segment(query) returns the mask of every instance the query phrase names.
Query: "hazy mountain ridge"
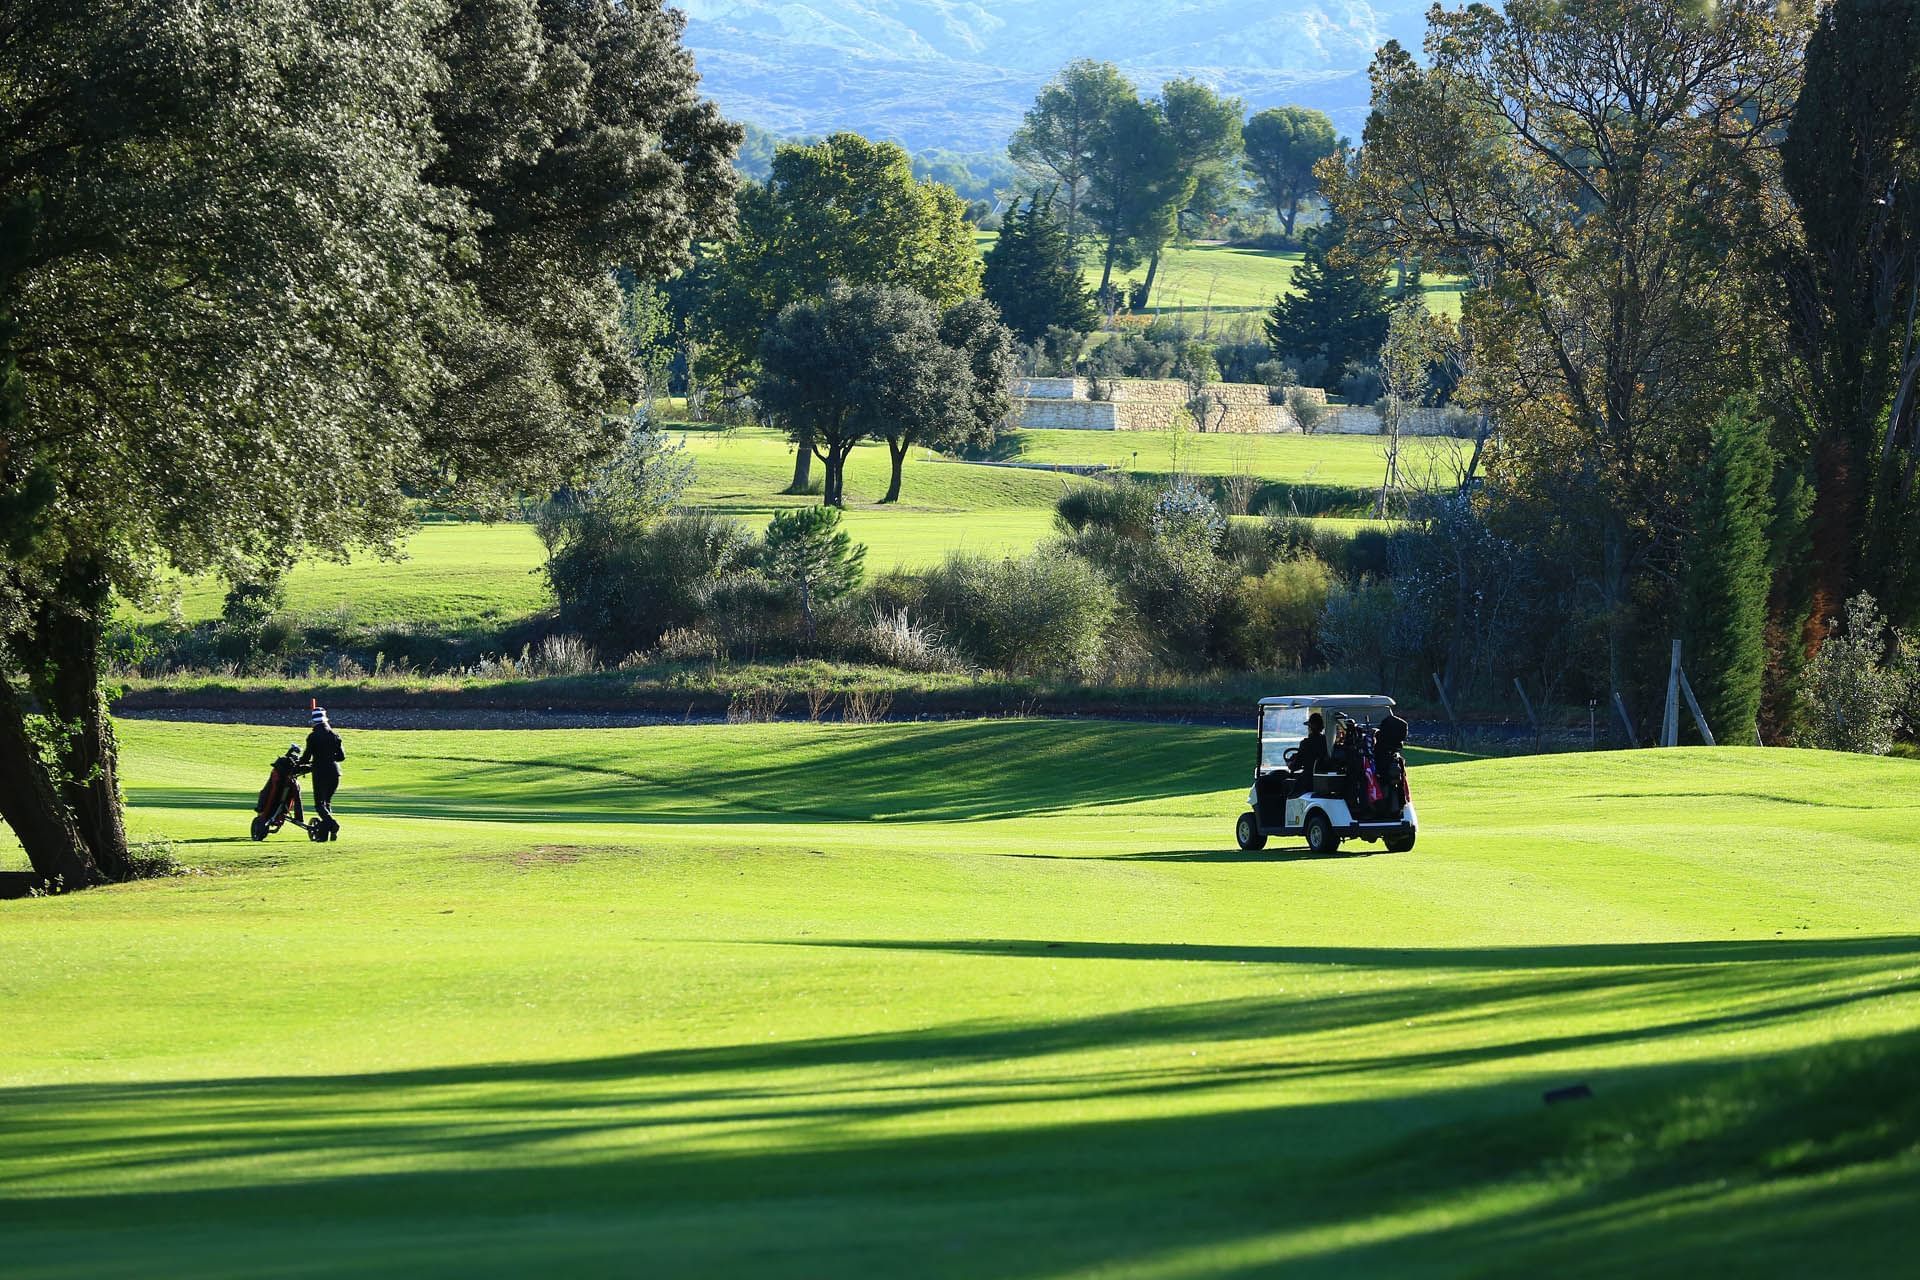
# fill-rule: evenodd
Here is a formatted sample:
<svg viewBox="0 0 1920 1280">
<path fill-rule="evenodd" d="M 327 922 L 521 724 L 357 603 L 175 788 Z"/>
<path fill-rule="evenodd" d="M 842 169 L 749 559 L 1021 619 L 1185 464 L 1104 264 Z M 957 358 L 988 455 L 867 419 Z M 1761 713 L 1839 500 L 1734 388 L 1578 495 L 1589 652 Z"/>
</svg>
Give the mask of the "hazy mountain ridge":
<svg viewBox="0 0 1920 1280">
<path fill-rule="evenodd" d="M 819 134 L 846 127 L 920 147 L 993 148 L 1002 145 L 1042 83 L 1071 58 L 1088 56 L 1116 62 L 1147 90 L 1175 75 L 1190 75 L 1245 98 L 1253 109 L 1294 101 L 1327 110 L 1347 132 L 1357 132 L 1367 105 L 1365 69 L 1375 47 L 1387 37 L 1418 40 L 1425 6 L 1405 0 L 1322 0 L 1318 3 L 1259 0 L 974 0 L 680 0 L 707 91 L 730 113 L 785 133 Z"/>
</svg>

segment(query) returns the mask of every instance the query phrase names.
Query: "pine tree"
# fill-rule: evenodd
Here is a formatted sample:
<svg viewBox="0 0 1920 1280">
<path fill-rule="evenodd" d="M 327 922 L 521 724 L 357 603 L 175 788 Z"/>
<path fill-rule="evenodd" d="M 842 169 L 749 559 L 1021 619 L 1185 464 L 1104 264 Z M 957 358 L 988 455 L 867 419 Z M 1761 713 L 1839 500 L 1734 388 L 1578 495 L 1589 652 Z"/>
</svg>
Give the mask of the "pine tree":
<svg viewBox="0 0 1920 1280">
<path fill-rule="evenodd" d="M 1347 228 L 1336 214 L 1309 235 L 1304 258 L 1293 279 L 1294 292 L 1278 298 L 1265 323 L 1269 341 L 1277 357 L 1322 355 L 1327 359 L 1321 385 L 1335 388 L 1347 364 L 1373 360 L 1384 340 L 1388 318 L 1387 298 L 1380 266 L 1369 258 L 1343 250 Z"/>
<path fill-rule="evenodd" d="M 1731 399 L 1712 424 L 1707 472 L 1695 513 L 1692 547 L 1685 579 L 1685 652 L 1688 677 L 1717 740 L 1730 744 L 1754 743 L 1767 658 L 1765 639 L 1767 604 L 1771 580 L 1769 531 L 1772 520 L 1775 457 L 1765 427 L 1750 398 Z"/>
<path fill-rule="evenodd" d="M 1003 321 L 1023 341 L 1034 342 L 1054 326 L 1089 333 L 1097 324 L 1097 311 L 1067 238 L 1065 227 L 1054 212 L 1054 196 L 1031 196 L 1023 210 L 1017 205 L 1009 214 L 996 243 L 986 256 L 983 283 L 984 295 L 998 307 Z"/>
</svg>

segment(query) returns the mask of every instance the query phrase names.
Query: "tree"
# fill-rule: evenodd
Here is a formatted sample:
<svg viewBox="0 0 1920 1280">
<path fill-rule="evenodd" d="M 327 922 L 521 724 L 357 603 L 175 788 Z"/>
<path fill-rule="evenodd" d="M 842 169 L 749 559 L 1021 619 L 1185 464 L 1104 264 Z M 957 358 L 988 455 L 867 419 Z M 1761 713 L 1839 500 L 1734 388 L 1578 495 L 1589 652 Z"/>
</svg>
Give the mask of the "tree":
<svg viewBox="0 0 1920 1280">
<path fill-rule="evenodd" d="M 787 304 L 822 297 L 832 280 L 854 285 L 881 284 L 911 289 L 942 309 L 978 292 L 982 264 L 960 200 L 945 185 L 916 181 L 908 154 L 894 143 L 876 143 L 852 133 L 840 133 L 813 145 L 781 147 L 775 155 L 771 180 L 740 194 L 738 235 L 719 249 L 698 326 L 716 375 L 743 385 L 751 380 L 753 359 L 768 328 Z M 806 490 L 813 450 L 800 442 L 791 492 Z"/>
<path fill-rule="evenodd" d="M 898 500 L 905 457 L 915 441 L 955 446 L 987 438 L 1006 411 L 1005 383 L 1011 369 L 1011 339 L 987 303 L 970 299 L 942 314 L 914 291 L 875 284 L 850 288 L 836 281 L 819 300 L 789 306 L 769 330 L 761 348 L 759 398 L 797 443 L 814 451 L 826 467 L 824 504 L 844 507 L 844 462 L 863 439 L 885 438 L 893 464 L 886 502 Z"/>
<path fill-rule="evenodd" d="M 1748 744 L 1755 742 L 1766 662 L 1765 627 L 1771 574 L 1769 566 L 1775 459 L 1766 424 L 1749 397 L 1731 399 L 1712 423 L 1707 470 L 1696 507 L 1684 586 L 1683 630 L 1690 682 L 1718 742 Z"/>
<path fill-rule="evenodd" d="M 1386 469 L 1375 506 L 1375 518 L 1385 518 L 1390 496 L 1401 487 L 1399 463 L 1402 428 L 1409 413 L 1426 401 L 1434 365 L 1441 360 L 1450 344 L 1446 324 L 1429 312 L 1421 295 L 1416 294 L 1396 304 L 1389 315 L 1385 338 L 1380 349 L 1379 372 L 1384 394 L 1381 401 Z"/>
<path fill-rule="evenodd" d="M 763 563 L 768 575 L 794 588 L 799 594 L 808 641 L 816 638 L 815 603 L 829 603 L 855 590 L 861 579 L 865 547 L 852 543 L 849 535 L 841 529 L 842 511 L 834 506 L 821 505 L 793 509 L 775 513 L 764 536 Z"/>
<path fill-rule="evenodd" d="M 939 342 L 958 356 L 959 384 L 939 386 L 937 408 L 923 417 L 896 418 L 888 441 L 893 450 L 893 472 L 887 502 L 899 497 L 904 440 L 916 439 L 948 450 L 989 447 L 1012 411 L 1008 388 L 1014 366 L 1014 339 L 990 301 L 970 298 L 947 310 L 940 319 Z M 910 425 L 914 435 L 906 436 L 903 427 Z"/>
<path fill-rule="evenodd" d="M 1064 231 L 1070 250 L 1077 251 L 1081 232 L 1080 207 L 1094 162 L 1095 140 L 1111 112 L 1121 104 L 1136 99 L 1136 90 L 1112 64 L 1083 59 L 1071 63 L 1043 88 L 1008 144 L 1009 157 L 1037 184 L 1053 186 L 1065 195 Z"/>
<path fill-rule="evenodd" d="M 9 106 L 0 125 L 0 316 L 10 317 L 0 364 L 18 369 L 0 452 L 0 518 L 13 532 L 0 576 L 0 808 L 40 875 L 75 887 L 128 873 L 115 740 L 100 689 L 101 633 L 118 599 L 147 600 L 168 572 L 259 576 L 305 552 L 339 556 L 355 545 L 390 546 L 409 523 L 408 493 L 483 492 L 551 481 L 607 445 L 619 422 L 612 393 L 626 385 L 610 273 L 625 261 L 651 272 L 684 257 L 690 237 L 724 232 L 733 131 L 698 100 L 673 18 L 654 6 L 496 4 L 487 11 L 348 3 L 323 13 L 248 0 L 210 10 L 169 0 L 130 0 L 86 9 L 33 2 L 9 8 L 0 66 Z M 502 139 L 469 134 L 538 119 L 493 172 L 465 166 Z M 511 433 L 500 412 L 466 417 L 492 384 L 508 405 L 543 412 Z M 500 58 L 573 70 L 565 81 L 525 80 Z M 538 192 L 557 190 L 569 208 L 539 211 Z M 552 291 L 530 297 L 525 282 L 546 270 Z M 501 274 L 497 290 L 474 279 L 479 263 Z"/>
<path fill-rule="evenodd" d="M 1198 80 L 1176 79 L 1163 85 L 1160 102 L 1162 116 L 1173 143 L 1179 191 L 1174 198 L 1174 231 L 1178 232 L 1178 219 L 1194 210 L 1204 188 L 1211 200 L 1228 187 L 1222 177 L 1241 148 L 1241 115 L 1245 106 L 1236 98 L 1223 98 Z M 1165 241 L 1151 243 L 1148 270 L 1142 289 L 1143 298 L 1150 299 Z"/>
<path fill-rule="evenodd" d="M 1802 689 L 1804 730 L 1796 735 L 1796 744 L 1820 749 L 1887 755 L 1902 724 L 1903 709 L 1913 703 L 1914 648 L 1898 630 L 1889 628 L 1874 599 L 1864 591 L 1846 602 L 1844 627 L 1829 619 L 1827 640 L 1806 667 Z"/>
<path fill-rule="evenodd" d="M 1055 214 L 1055 196 L 1051 193 L 1030 196 L 1023 209 L 1017 203 L 1007 216 L 995 245 L 986 253 L 982 285 L 984 296 L 998 308 L 1005 323 L 1025 342 L 1036 342 L 1053 327 L 1091 333 L 1097 322 L 1097 311 L 1062 222 Z"/>
<path fill-rule="evenodd" d="M 1114 105 L 1095 132 L 1087 175 L 1088 194 L 1085 203 L 1089 219 L 1103 236 L 1103 270 L 1098 292 L 1103 299 L 1109 297 L 1113 267 L 1133 265 L 1171 237 L 1184 186 L 1179 145 L 1158 104 L 1131 98 Z"/>
<path fill-rule="evenodd" d="M 1797 86 L 1798 12 L 1759 0 L 1700 6 L 1687 0 L 1515 0 L 1502 15 L 1484 7 L 1430 14 L 1426 66 L 1390 42 L 1372 64 L 1373 106 L 1357 164 L 1324 161 L 1318 172 L 1330 203 L 1379 250 L 1462 264 L 1478 283 L 1464 306 L 1488 407 L 1502 425 L 1494 466 L 1505 491 L 1553 496 L 1557 518 L 1578 529 L 1579 568 L 1601 610 L 1610 687 L 1629 692 L 1628 672 L 1657 670 L 1658 654 L 1638 648 L 1659 635 L 1686 543 L 1690 473 L 1705 450 L 1706 423 L 1747 377 L 1742 346 L 1766 331 L 1739 273 L 1746 229 L 1765 220 L 1755 209 Z"/>
<path fill-rule="evenodd" d="M 1785 320 L 1797 360 L 1814 474 L 1812 596 L 1807 639 L 1817 646 L 1827 622 L 1853 592 L 1869 589 L 1900 621 L 1920 621 L 1920 493 L 1920 337 L 1910 319 L 1920 295 L 1920 156 L 1912 144 L 1920 132 L 1920 7 L 1906 0 L 1843 0 L 1821 9 L 1806 51 L 1805 76 L 1782 149 L 1781 177 L 1797 208 L 1802 236 L 1786 245 L 1781 264 Z"/>
<path fill-rule="evenodd" d="M 1337 386 L 1347 364 L 1373 359 L 1387 334 L 1387 299 L 1378 262 L 1359 253 L 1348 242 L 1345 220 L 1333 213 L 1324 224 L 1309 233 L 1303 260 L 1292 279 L 1293 291 L 1278 298 L 1265 323 L 1269 342 L 1278 357 L 1321 355 L 1326 363 L 1320 384 L 1330 389 Z"/>
<path fill-rule="evenodd" d="M 1313 169 L 1319 162 L 1335 154 L 1340 145 L 1331 121 L 1323 112 L 1301 107 L 1281 107 L 1263 111 L 1250 118 L 1243 130 L 1245 164 L 1281 220 L 1286 235 L 1292 237 L 1300 206 L 1318 191 Z"/>
</svg>

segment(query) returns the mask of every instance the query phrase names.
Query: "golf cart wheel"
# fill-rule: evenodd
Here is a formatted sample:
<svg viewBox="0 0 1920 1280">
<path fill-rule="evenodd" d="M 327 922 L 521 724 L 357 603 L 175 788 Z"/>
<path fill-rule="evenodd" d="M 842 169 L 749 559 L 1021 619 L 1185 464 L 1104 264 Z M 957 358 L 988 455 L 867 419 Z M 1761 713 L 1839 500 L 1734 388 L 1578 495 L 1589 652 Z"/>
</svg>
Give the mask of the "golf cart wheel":
<svg viewBox="0 0 1920 1280">
<path fill-rule="evenodd" d="M 1236 824 L 1236 840 L 1239 848 L 1244 851 L 1256 851 L 1265 847 L 1268 838 L 1260 830 L 1255 814 L 1250 811 L 1241 815 Z"/>
<path fill-rule="evenodd" d="M 255 842 L 264 841 L 269 833 L 269 827 L 265 818 L 257 816 L 251 821 L 251 837 Z"/>
<path fill-rule="evenodd" d="M 1308 814 L 1305 826 L 1305 836 L 1309 850 L 1316 855 L 1332 854 L 1338 850 L 1340 841 L 1324 812 L 1316 808 Z"/>
<path fill-rule="evenodd" d="M 1402 853 L 1410 851 L 1415 847 L 1416 833 L 1410 832 L 1401 836 L 1393 836 L 1385 838 L 1384 842 L 1386 850 L 1393 853 Z"/>
</svg>

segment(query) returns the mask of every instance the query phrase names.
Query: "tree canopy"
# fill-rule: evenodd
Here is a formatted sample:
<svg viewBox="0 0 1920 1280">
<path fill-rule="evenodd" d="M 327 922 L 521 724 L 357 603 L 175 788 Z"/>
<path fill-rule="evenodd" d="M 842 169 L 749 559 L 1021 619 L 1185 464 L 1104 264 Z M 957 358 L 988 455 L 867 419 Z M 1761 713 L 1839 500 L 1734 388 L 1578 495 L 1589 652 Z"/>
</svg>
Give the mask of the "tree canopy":
<svg viewBox="0 0 1920 1280">
<path fill-rule="evenodd" d="M 0 254 L 1 366 L 15 369 L 0 446 L 0 506 L 12 534 L 0 588 L 0 807 L 41 874 L 77 885 L 120 874 L 126 861 L 112 733 L 98 690 L 101 633 L 115 598 L 150 599 L 165 571 L 246 574 L 305 553 L 390 545 L 407 523 L 407 492 L 485 493 L 554 481 L 616 443 L 629 375 L 618 334 L 615 265 L 657 273 L 685 261 L 691 240 L 728 229 L 736 132 L 699 98 L 677 17 L 652 4 L 501 0 L 444 7 L 345 0 L 321 13 L 268 0 L 238 0 L 215 11 L 178 0 L 123 0 L 84 8 L 25 0 L 11 7 L 0 51 L 0 213 L 10 230 Z M 36 726 L 21 709 L 29 690 L 45 719 Z"/>
<path fill-rule="evenodd" d="M 1137 96 L 1134 86 L 1111 64 L 1082 59 L 1069 64 L 1043 88 L 1009 142 L 1009 157 L 1038 184 L 1058 188 L 1065 205 L 1063 228 L 1070 244 L 1077 245 L 1082 233 L 1081 205 L 1094 164 L 1097 136 L 1114 109 Z"/>
<path fill-rule="evenodd" d="M 1266 333 L 1276 355 L 1282 358 L 1319 355 L 1326 361 L 1322 384 L 1334 388 L 1348 365 L 1374 358 L 1387 333 L 1388 307 L 1380 263 L 1348 242 L 1346 223 L 1336 215 L 1310 234 L 1301 266 L 1295 272 L 1292 292 L 1278 298 L 1266 321 Z"/>
<path fill-rule="evenodd" d="M 1031 195 L 1023 207 L 1018 204 L 1005 216 L 1001 232 L 985 257 L 982 285 L 985 297 L 995 304 L 1007 326 L 1026 343 L 1039 340 L 1051 327 L 1091 333 L 1098 320 L 1096 307 L 1066 233 L 1064 221 L 1058 216 L 1053 192 Z"/>
<path fill-rule="evenodd" d="M 1303 107 L 1289 106 L 1262 111 L 1248 120 L 1243 129 L 1245 166 L 1281 220 L 1286 235 L 1293 236 L 1300 206 L 1318 190 L 1313 168 L 1322 160 L 1334 154 L 1340 145 L 1331 120 L 1324 113 Z"/>
</svg>

